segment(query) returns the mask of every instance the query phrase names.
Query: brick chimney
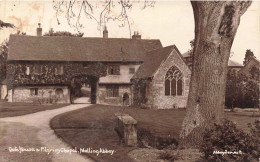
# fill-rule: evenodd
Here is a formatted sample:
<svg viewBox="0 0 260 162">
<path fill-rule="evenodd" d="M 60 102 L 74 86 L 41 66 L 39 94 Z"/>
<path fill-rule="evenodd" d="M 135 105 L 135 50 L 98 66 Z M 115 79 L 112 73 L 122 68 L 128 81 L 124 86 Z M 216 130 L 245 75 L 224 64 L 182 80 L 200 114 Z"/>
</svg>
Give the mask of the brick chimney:
<svg viewBox="0 0 260 162">
<path fill-rule="evenodd" d="M 132 34 L 132 39 L 141 39 L 141 35 L 136 31 L 135 31 L 133 36 Z"/>
<path fill-rule="evenodd" d="M 108 38 L 108 31 L 106 26 L 105 25 L 103 32 L 103 38 Z"/>
<path fill-rule="evenodd" d="M 37 29 L 37 36 L 42 36 L 42 32 L 41 23 L 38 23 L 39 27 Z"/>
</svg>

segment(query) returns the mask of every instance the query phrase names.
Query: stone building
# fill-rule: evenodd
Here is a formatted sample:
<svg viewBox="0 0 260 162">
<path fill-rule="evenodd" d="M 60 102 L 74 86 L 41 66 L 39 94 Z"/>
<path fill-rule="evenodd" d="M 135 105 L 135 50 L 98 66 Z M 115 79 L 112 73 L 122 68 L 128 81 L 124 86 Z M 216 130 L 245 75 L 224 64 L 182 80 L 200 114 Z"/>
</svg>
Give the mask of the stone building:
<svg viewBox="0 0 260 162">
<path fill-rule="evenodd" d="M 148 52 L 145 59 L 143 63 L 133 77 L 132 80 L 134 84 L 134 101 L 138 103 L 143 103 L 146 107 L 163 109 L 178 108 L 182 108 L 186 107 L 187 100 L 189 89 L 190 78 L 191 72 L 189 68 L 186 64 L 183 58 L 175 45 L 163 48 Z"/>
<path fill-rule="evenodd" d="M 1 98 L 6 99 L 10 102 L 25 102 L 46 104 L 61 103 L 71 103 L 78 87 L 76 83 L 79 78 L 84 80 L 80 85 L 89 85 L 91 92 L 91 103 L 118 105 L 123 105 L 142 104 L 154 108 L 180 108 L 186 106 L 189 84 L 190 70 L 189 70 L 176 46 L 162 47 L 160 40 L 144 39 L 136 32 L 131 39 L 119 38 L 108 38 L 108 31 L 105 27 L 103 34 L 103 38 L 61 37 L 42 36 L 41 31 L 38 27 L 37 32 L 37 36 L 11 35 L 9 42 L 9 50 L 7 62 L 7 76 L 1 85 L 4 89 L 1 93 Z M 142 82 L 146 85 L 142 89 L 138 88 Z M 140 98 L 140 92 L 142 97 L 145 99 Z"/>
</svg>

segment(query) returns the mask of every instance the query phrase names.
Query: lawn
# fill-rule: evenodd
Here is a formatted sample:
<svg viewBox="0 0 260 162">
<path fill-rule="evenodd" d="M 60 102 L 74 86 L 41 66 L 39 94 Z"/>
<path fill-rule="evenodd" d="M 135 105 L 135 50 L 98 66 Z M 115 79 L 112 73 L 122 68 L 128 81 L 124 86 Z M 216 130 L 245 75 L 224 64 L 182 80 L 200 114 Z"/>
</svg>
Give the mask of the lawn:
<svg viewBox="0 0 260 162">
<path fill-rule="evenodd" d="M 131 107 L 125 107 L 102 105 L 93 105 L 86 108 L 65 113 L 57 116 L 51 120 L 51 126 L 54 130 L 57 135 L 74 148 L 74 147 L 81 148 L 88 148 L 95 149 L 104 148 L 111 149 L 116 151 L 114 155 L 106 154 L 100 154 L 98 157 L 94 154 L 88 154 L 85 156 L 89 156 L 97 161 L 134 161 L 127 156 L 127 154 L 129 151 L 136 149 L 135 147 L 126 147 L 119 143 L 119 139 L 114 129 L 115 125 L 114 118 L 114 114 L 117 112 L 124 112 L 129 114 L 138 121 L 138 127 L 137 125 L 138 132 L 145 130 L 150 132 L 153 136 L 158 137 L 170 138 L 178 140 L 180 130 L 185 113 L 185 109 L 177 110 L 150 110 Z M 226 113 L 227 118 L 237 122 L 239 128 L 246 128 L 247 122 L 253 122 L 256 118 L 245 116 L 238 116 L 232 113 Z"/>
<path fill-rule="evenodd" d="M 47 105 L 43 105 L 27 103 L 14 103 L 2 101 L 0 101 L 0 118 L 7 117 L 11 117 L 24 115 L 33 113 L 41 111 L 55 109 L 63 107 L 69 104 L 65 104 Z"/>
</svg>

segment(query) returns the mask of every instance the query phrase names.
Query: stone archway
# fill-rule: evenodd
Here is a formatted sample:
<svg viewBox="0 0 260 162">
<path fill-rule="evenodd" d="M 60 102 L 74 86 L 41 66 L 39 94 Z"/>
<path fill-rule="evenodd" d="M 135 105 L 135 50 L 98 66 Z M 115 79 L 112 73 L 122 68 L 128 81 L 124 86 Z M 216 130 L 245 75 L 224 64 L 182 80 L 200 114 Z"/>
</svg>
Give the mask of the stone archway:
<svg viewBox="0 0 260 162">
<path fill-rule="evenodd" d="M 94 77 L 95 76 L 83 75 L 78 75 L 73 77 L 72 76 L 70 88 L 71 99 L 71 103 L 87 103 L 96 104 L 97 92 L 97 84 L 98 78 Z M 90 90 L 90 94 L 88 97 L 84 96 L 83 92 L 82 91 L 82 87 L 87 84 Z"/>
</svg>

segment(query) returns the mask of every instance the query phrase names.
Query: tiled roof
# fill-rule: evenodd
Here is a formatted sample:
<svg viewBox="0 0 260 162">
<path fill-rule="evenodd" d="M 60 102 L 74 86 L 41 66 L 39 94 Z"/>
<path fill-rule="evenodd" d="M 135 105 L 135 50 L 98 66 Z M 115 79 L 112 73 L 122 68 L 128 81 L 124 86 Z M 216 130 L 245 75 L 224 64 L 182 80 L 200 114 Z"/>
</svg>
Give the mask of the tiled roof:
<svg viewBox="0 0 260 162">
<path fill-rule="evenodd" d="M 230 67 L 243 67 L 243 65 L 235 61 L 231 60 L 229 60 L 228 65 Z M 182 54 L 182 55 L 184 58 L 190 56 L 190 53 L 193 51 L 191 50 L 190 50 Z"/>
<path fill-rule="evenodd" d="M 184 57 L 187 57 L 191 55 L 189 54 L 193 51 L 191 50 L 188 51 L 181 55 Z"/>
<path fill-rule="evenodd" d="M 230 67 L 243 67 L 243 65 L 235 61 L 229 60 L 228 65 Z"/>
<path fill-rule="evenodd" d="M 179 51 L 175 45 L 171 45 L 173 46 L 169 46 L 151 51 L 146 54 L 146 57 L 143 64 L 142 64 L 132 78 L 133 79 L 150 78 L 154 75 L 156 71 L 159 67 L 167 58 L 170 54 L 172 52 L 174 52 L 181 57 L 183 61 L 184 61 L 182 56 Z"/>
<path fill-rule="evenodd" d="M 60 37 L 38 36 L 31 36 L 11 35 L 9 43 L 10 43 L 9 49 L 8 60 L 15 60 L 38 61 L 102 61 L 106 62 L 137 61 L 144 61 L 145 53 L 152 50 L 157 49 L 162 47 L 160 40 L 145 40 L 143 39 L 139 40 L 120 38 L 92 38 L 70 37 Z"/>
</svg>

